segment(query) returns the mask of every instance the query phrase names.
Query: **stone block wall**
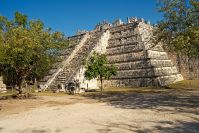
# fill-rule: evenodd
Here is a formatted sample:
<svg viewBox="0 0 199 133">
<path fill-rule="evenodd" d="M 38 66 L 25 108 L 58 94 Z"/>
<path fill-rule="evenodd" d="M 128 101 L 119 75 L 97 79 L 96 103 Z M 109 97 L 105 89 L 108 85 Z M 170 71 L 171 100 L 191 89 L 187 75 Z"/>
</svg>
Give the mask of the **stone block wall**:
<svg viewBox="0 0 199 133">
<path fill-rule="evenodd" d="M 112 79 L 105 81 L 105 86 L 128 86 L 132 87 L 149 86 L 163 86 L 183 79 L 180 73 L 179 74 L 177 69 L 169 58 L 167 54 L 161 46 L 157 46 L 153 47 L 150 41 L 152 34 L 152 27 L 149 25 L 141 21 L 142 22 L 136 22 L 125 24 L 110 28 L 111 36 L 109 40 L 109 44 L 107 48 L 107 52 L 108 58 L 110 64 L 114 64 L 118 68 L 117 75 L 110 78 Z"/>
<path fill-rule="evenodd" d="M 6 86 L 3 82 L 3 78 L 4 77 L 0 76 L 0 93 L 6 93 L 7 91 Z"/>
<path fill-rule="evenodd" d="M 190 59 L 186 56 L 181 55 L 177 56 L 178 55 L 170 52 L 168 52 L 169 57 L 172 61 L 173 63 L 177 68 L 179 72 L 183 75 L 184 79 L 192 80 L 195 79 L 199 79 L 199 59 L 194 58 Z"/>
</svg>

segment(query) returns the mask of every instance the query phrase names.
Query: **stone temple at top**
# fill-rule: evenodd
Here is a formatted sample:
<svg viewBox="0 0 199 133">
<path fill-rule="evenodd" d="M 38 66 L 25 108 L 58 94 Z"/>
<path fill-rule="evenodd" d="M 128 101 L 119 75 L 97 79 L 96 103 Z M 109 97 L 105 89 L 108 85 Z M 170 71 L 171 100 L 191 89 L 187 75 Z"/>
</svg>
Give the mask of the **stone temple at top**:
<svg viewBox="0 0 199 133">
<path fill-rule="evenodd" d="M 109 87 L 135 87 L 158 86 L 164 86 L 178 81 L 183 80 L 183 76 L 179 73 L 174 61 L 173 62 L 167 52 L 165 52 L 161 45 L 153 45 L 151 40 L 153 27 L 147 22 L 142 19 L 134 18 L 128 18 L 125 23 L 120 20 L 117 20 L 113 23 L 103 22 L 96 25 L 94 30 L 90 31 L 80 31 L 75 35 L 68 38 L 70 47 L 67 49 L 62 51 L 59 58 L 52 68 L 48 73 L 40 82 L 40 87 L 43 89 L 57 89 L 59 86 L 64 87 L 68 83 L 73 80 L 79 80 L 80 84 L 80 88 L 91 89 L 95 89 L 99 87 L 97 79 L 90 80 L 86 80 L 84 76 L 85 69 L 83 65 L 82 66 L 82 61 L 89 58 L 94 52 L 105 54 L 107 54 L 107 57 L 110 64 L 114 64 L 118 69 L 117 71 L 117 75 L 112 77 L 104 82 L 104 86 Z"/>
</svg>

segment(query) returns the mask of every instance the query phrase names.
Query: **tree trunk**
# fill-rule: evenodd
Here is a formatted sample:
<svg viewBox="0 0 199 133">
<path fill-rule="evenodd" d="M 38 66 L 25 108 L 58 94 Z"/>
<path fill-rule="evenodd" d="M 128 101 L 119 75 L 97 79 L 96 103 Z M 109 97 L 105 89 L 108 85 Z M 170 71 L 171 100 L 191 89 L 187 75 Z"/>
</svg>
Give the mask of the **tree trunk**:
<svg viewBox="0 0 199 133">
<path fill-rule="evenodd" d="M 18 84 L 18 90 L 19 92 L 17 93 L 22 94 L 23 93 L 23 89 L 22 86 L 25 79 L 26 78 L 21 77 L 20 79 L 19 77 Z"/>
<path fill-rule="evenodd" d="M 103 81 L 102 77 L 100 77 L 101 87 L 100 88 L 102 93 L 103 89 Z"/>
<path fill-rule="evenodd" d="M 36 86 L 37 86 L 37 78 L 35 76 L 33 80 L 33 85 Z"/>
<path fill-rule="evenodd" d="M 181 73 L 181 61 L 179 53 L 177 53 L 177 59 L 176 57 L 177 61 L 176 59 L 177 63 L 179 73 Z"/>
</svg>

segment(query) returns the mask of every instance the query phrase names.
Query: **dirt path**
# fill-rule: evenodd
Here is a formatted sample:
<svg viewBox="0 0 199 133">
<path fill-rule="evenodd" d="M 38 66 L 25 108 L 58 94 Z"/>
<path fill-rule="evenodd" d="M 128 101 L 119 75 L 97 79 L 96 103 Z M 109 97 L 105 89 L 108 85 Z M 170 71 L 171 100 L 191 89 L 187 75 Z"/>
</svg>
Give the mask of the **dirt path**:
<svg viewBox="0 0 199 133">
<path fill-rule="evenodd" d="M 0 133 L 81 133 L 92 133 L 96 132 L 101 133 L 129 133 L 136 132 L 140 133 L 161 132 L 168 133 L 166 132 L 175 133 L 173 132 L 195 133 L 199 133 L 199 91 L 193 90 L 184 93 L 176 91 L 170 91 L 162 93 L 146 93 L 148 94 L 136 93 L 111 95 L 97 96 L 73 96 L 51 97 L 45 97 L 43 96 L 38 99 L 25 101 L 13 100 L 0 102 L 2 109 L 0 113 Z M 3 109 L 7 106 L 7 110 Z"/>
</svg>

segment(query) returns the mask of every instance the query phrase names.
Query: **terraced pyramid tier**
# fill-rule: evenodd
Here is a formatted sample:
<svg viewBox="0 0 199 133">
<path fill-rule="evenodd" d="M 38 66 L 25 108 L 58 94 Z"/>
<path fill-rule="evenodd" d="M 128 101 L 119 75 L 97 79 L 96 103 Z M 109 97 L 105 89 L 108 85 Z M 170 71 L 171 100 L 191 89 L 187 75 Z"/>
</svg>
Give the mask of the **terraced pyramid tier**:
<svg viewBox="0 0 199 133">
<path fill-rule="evenodd" d="M 98 88 L 98 83 L 96 78 L 91 81 L 87 81 L 84 76 L 85 69 L 81 62 L 85 59 L 88 59 L 92 54 L 94 52 L 102 53 L 106 53 L 110 65 L 113 64 L 118 68 L 117 75 L 112 77 L 104 82 L 104 86 L 128 86 L 132 87 L 149 86 L 163 86 L 178 81 L 183 80 L 182 75 L 178 73 L 178 71 L 169 58 L 167 54 L 161 46 L 162 45 L 153 45 L 151 41 L 153 27 L 147 23 L 142 20 L 131 19 L 126 23 L 121 23 L 121 21 L 116 21 L 113 25 L 109 23 L 104 22 L 96 26 L 96 29 L 90 32 L 78 33 L 78 35 L 69 38 L 70 48 L 60 52 L 60 59 L 54 64 L 52 68 L 40 83 L 41 88 L 58 89 L 58 85 L 59 86 L 65 87 L 70 81 L 75 80 L 79 80 L 81 88 Z"/>
<path fill-rule="evenodd" d="M 150 41 L 145 39 L 145 35 L 151 33 L 145 33 L 149 31 L 150 25 L 140 22 L 141 23 L 128 24 L 122 25 L 115 27 L 110 28 L 111 36 L 109 40 L 109 44 L 107 48 L 107 52 L 108 58 L 110 64 L 114 64 L 118 68 L 117 75 L 112 77 L 111 79 L 106 81 L 105 86 L 129 86 L 133 87 L 154 86 L 162 86 L 178 81 L 182 80 L 183 78 L 178 72 L 176 68 L 168 57 L 166 53 L 161 46 L 150 47 Z"/>
</svg>

